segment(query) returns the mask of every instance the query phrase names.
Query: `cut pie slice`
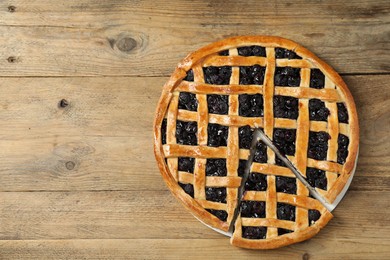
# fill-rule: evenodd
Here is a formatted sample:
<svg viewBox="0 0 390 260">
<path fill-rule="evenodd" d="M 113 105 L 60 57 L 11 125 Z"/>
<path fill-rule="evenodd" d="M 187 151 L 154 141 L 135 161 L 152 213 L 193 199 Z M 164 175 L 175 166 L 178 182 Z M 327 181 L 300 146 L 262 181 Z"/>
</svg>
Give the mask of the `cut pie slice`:
<svg viewBox="0 0 390 260">
<path fill-rule="evenodd" d="M 260 155 L 257 159 L 254 158 L 250 168 L 250 172 L 245 184 L 239 212 L 231 239 L 231 243 L 236 246 L 254 249 L 271 249 L 299 242 L 307 239 L 318 233 L 328 222 L 334 216 L 317 200 L 309 197 L 309 191 L 304 184 L 300 182 L 292 171 L 281 163 L 275 165 L 275 153 L 261 141 L 256 144 L 255 156 Z"/>
<path fill-rule="evenodd" d="M 279 37 L 259 36 L 245 36 L 227 39 L 207 46 L 189 55 L 180 63 L 164 87 L 157 109 L 154 125 L 155 154 L 162 176 L 172 192 L 186 207 L 189 211 L 204 223 L 222 232 L 227 232 L 233 224 L 250 227 L 257 226 L 256 232 L 264 232 L 263 227 L 268 227 L 265 241 L 278 239 L 277 228 L 294 232 L 281 236 L 291 243 L 308 238 L 326 224 L 331 215 L 320 202 L 308 196 L 308 192 L 300 181 L 295 179 L 298 194 L 285 194 L 272 188 L 281 177 L 294 178 L 281 159 L 275 156 L 270 148 L 266 148 L 264 153 L 256 150 L 253 154 L 254 167 L 261 174 L 265 174 L 270 190 L 249 191 L 243 200 L 259 201 L 265 199 L 266 212 L 273 212 L 260 219 L 275 219 L 250 222 L 247 217 L 237 216 L 241 189 L 245 184 L 262 187 L 262 183 L 243 183 L 253 135 L 253 129 L 260 127 L 280 152 L 287 156 L 301 175 L 331 203 L 338 196 L 349 179 L 356 161 L 358 145 L 358 128 L 356 110 L 350 93 L 339 75 L 309 51 L 293 42 Z M 279 203 L 287 204 L 286 208 L 295 207 L 297 223 L 281 222 L 274 218 Z M 321 216 L 316 223 L 310 226 L 307 217 L 309 210 L 317 210 Z M 288 242 L 264 243 L 250 242 L 260 248 L 282 246 Z M 238 246 L 243 233 L 236 229 L 232 241 Z M 257 180 L 257 175 L 249 175 L 248 180 Z"/>
</svg>

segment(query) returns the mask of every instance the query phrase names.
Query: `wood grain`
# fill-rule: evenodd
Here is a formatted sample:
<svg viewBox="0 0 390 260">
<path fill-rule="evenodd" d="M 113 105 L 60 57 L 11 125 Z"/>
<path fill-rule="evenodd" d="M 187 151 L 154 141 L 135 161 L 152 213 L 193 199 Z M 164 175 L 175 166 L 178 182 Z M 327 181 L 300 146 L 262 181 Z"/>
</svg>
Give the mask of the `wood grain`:
<svg viewBox="0 0 390 260">
<path fill-rule="evenodd" d="M 126 239 L 105 240 L 103 239 L 93 240 L 81 240 L 77 239 L 69 240 L 8 241 L 0 241 L 0 258 L 9 259 L 85 259 L 184 259 L 190 257 L 193 259 L 205 259 L 205 255 L 209 259 L 329 259 L 340 259 L 340 255 L 345 259 L 362 259 L 366 260 L 369 256 L 376 256 L 371 259 L 388 259 L 390 252 L 388 245 L 389 239 L 374 239 L 369 241 L 353 238 L 330 241 L 317 238 L 313 238 L 308 242 L 304 242 L 298 245 L 294 245 L 279 249 L 264 251 L 257 251 L 241 249 L 228 245 L 228 240 L 224 239 Z"/>
<path fill-rule="evenodd" d="M 168 4 L 164 1 L 91 1 L 64 1 L 61 5 L 54 1 L 31 1 L 13 0 L 12 4 L 14 12 L 10 12 L 8 8 L 11 4 L 6 1 L 0 2 L 0 42 L 6 43 L 0 46 L 0 76 L 99 76 L 103 75 L 166 76 L 172 72 L 178 61 L 184 58 L 189 52 L 214 41 L 237 35 L 277 35 L 292 39 L 307 47 L 334 67 L 341 73 L 389 73 L 390 16 L 388 14 L 390 7 L 389 1 L 329 1 L 323 2 L 289 1 L 265 2 L 241 0 L 223 2 L 217 1 L 187 1 L 173 0 Z"/>
<path fill-rule="evenodd" d="M 74 238 L 85 239 L 99 238 L 104 239 L 201 239 L 222 238 L 225 237 L 206 227 L 189 214 L 181 204 L 167 191 L 109 191 L 79 192 L 6 192 L 0 193 L 1 198 L 0 211 L 0 240 L 70 239 Z M 390 200 L 390 192 L 350 191 L 334 212 L 335 217 L 319 235 L 322 240 L 336 241 L 342 239 L 380 239 L 390 232 L 389 206 Z"/>
<path fill-rule="evenodd" d="M 156 167 L 152 144 L 152 125 L 155 107 L 161 92 L 161 87 L 167 78 L 149 77 L 145 78 L 131 77 L 103 78 L 5 78 L 0 81 L 0 87 L 3 91 L 3 96 L 0 100 L 0 121 L 5 122 L 0 129 L 0 162 L 0 173 L 1 191 L 20 191 L 59 190 L 63 191 L 88 190 L 167 190 Z M 390 79 L 390 75 L 375 75 L 373 76 L 348 76 L 344 77 L 355 97 L 359 113 L 361 130 L 361 146 L 357 172 L 351 187 L 352 190 L 390 190 L 389 175 L 390 152 L 387 148 L 390 144 L 388 133 L 390 129 L 390 87 L 387 83 Z M 59 101 L 65 98 L 70 104 L 65 108 L 58 108 Z M 75 164 L 70 170 L 65 166 L 69 161 Z"/>
<path fill-rule="evenodd" d="M 56 1 L 40 0 L 0 1 L 0 255 L 0 259 L 256 259 L 389 259 L 390 255 L 390 177 L 390 84 L 389 50 L 390 46 L 390 2 L 385 0 L 329 1 L 257 1 L 253 0 L 215 1 L 194 0 L 190 1 L 113 0 L 109 1 L 83 0 Z M 158 171 L 153 154 L 152 122 L 162 86 L 178 62 L 190 52 L 216 40 L 244 34 L 257 35 L 276 35 L 292 39 L 311 50 L 341 73 L 349 86 L 357 104 L 361 130 L 360 153 L 357 170 L 349 191 L 334 213 L 335 217 L 323 231 L 308 241 L 276 250 L 264 251 L 248 251 L 231 246 L 228 239 L 201 224 L 169 192 Z M 58 106 L 64 98 L 68 106 Z"/>
</svg>

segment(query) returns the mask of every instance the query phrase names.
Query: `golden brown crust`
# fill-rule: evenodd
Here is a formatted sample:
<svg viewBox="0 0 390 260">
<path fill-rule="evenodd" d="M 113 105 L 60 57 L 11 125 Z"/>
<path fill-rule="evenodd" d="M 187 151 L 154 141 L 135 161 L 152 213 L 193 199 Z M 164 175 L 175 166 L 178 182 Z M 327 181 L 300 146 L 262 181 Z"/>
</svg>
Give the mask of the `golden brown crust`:
<svg viewBox="0 0 390 260">
<path fill-rule="evenodd" d="M 247 239 L 242 237 L 241 231 L 242 225 L 242 221 L 241 217 L 238 217 L 235 226 L 235 230 L 240 232 L 234 232 L 230 240 L 232 245 L 239 247 L 250 249 L 273 249 L 296 243 L 307 240 L 317 234 L 334 216 L 328 211 L 324 210 L 322 213 L 321 218 L 313 225 L 300 229 L 298 229 L 291 233 L 280 236 L 275 236 L 274 238 L 260 239 Z M 264 221 L 255 224 L 261 224 L 261 226 L 275 226 L 274 221 Z M 292 228 L 290 223 L 285 225 L 282 220 L 278 222 L 280 228 Z"/>
<path fill-rule="evenodd" d="M 332 178 L 332 186 L 323 196 L 330 202 L 334 201 L 343 188 L 350 177 L 356 161 L 359 139 L 359 129 L 355 105 L 351 94 L 340 76 L 329 66 L 303 47 L 292 41 L 283 38 L 270 36 L 242 36 L 226 39 L 206 46 L 190 54 L 179 64 L 170 78 L 164 86 L 157 108 L 154 123 L 154 150 L 158 165 L 164 180 L 171 191 L 186 207 L 193 214 L 207 224 L 224 231 L 228 229 L 232 217 L 231 213 L 227 222 L 222 221 L 205 210 L 205 206 L 220 209 L 225 206 L 205 201 L 200 198 L 194 199 L 187 195 L 178 184 L 178 179 L 189 183 L 189 176 L 177 171 L 177 162 L 174 158 L 178 156 L 193 156 L 201 166 L 194 173 L 194 182 L 198 183 L 194 193 L 203 194 L 201 183 L 212 183 L 216 180 L 207 180 L 204 175 L 204 164 L 206 158 L 236 158 L 228 161 L 229 166 L 228 173 L 233 179 L 224 180 L 227 185 L 233 185 L 228 190 L 228 199 L 232 202 L 226 206 L 227 210 L 234 211 L 237 201 L 237 180 L 235 176 L 231 176 L 237 166 L 237 158 L 247 159 L 249 152 L 245 150 L 237 150 L 232 147 L 217 149 L 205 146 L 192 146 L 176 145 L 174 131 L 167 131 L 167 144 L 161 145 L 161 124 L 169 109 L 168 120 L 171 126 L 178 120 L 197 121 L 199 126 L 198 132 L 200 145 L 204 145 L 207 141 L 207 121 L 218 124 L 231 126 L 233 132 L 237 131 L 237 127 L 248 124 L 252 127 L 264 127 L 267 135 L 272 136 L 273 127 L 287 127 L 296 128 L 301 126 L 302 122 L 286 119 L 273 118 L 273 108 L 269 101 L 266 105 L 264 118 L 243 118 L 237 115 L 237 95 L 243 93 L 260 93 L 270 100 L 274 94 L 283 95 L 290 90 L 289 95 L 299 98 L 308 98 L 314 95 L 323 100 L 345 102 L 349 116 L 349 125 L 338 123 L 338 132 L 333 120 L 331 124 L 331 131 L 334 136 L 337 132 L 349 135 L 350 143 L 348 148 L 349 152 L 346 163 L 342 166 L 334 162 L 323 162 L 307 159 L 307 166 L 314 165 L 331 172 L 337 172 L 341 175 L 337 178 Z M 203 72 L 201 65 L 251 65 L 256 64 L 267 65 L 268 76 L 262 89 L 257 86 L 238 86 L 238 70 L 233 70 L 233 75 L 229 87 L 205 84 L 203 80 Z M 319 90 L 306 88 L 288 88 L 273 86 L 273 71 L 275 66 L 286 66 L 299 67 L 306 71 L 310 68 L 317 66 L 338 89 L 327 88 Z M 229 117 L 212 114 L 208 115 L 204 105 L 199 107 L 200 113 L 177 110 L 178 91 L 189 91 L 197 94 L 197 98 L 204 101 L 206 93 L 224 94 L 234 94 L 229 107 Z M 312 226 L 308 229 L 299 230 L 291 235 L 285 235 L 288 241 L 298 242 L 311 237 L 328 222 L 330 218 L 328 213 L 322 217 L 328 217 L 321 221 L 324 225 Z M 247 46 L 256 44 L 266 47 L 268 57 L 245 57 L 237 56 L 237 47 Z M 275 60 L 273 47 L 282 47 L 294 51 L 304 59 L 292 61 L 285 59 Z M 322 131 L 328 128 L 325 122 L 311 122 L 309 128 L 313 131 Z M 190 83 L 182 81 L 189 69 L 193 69 L 196 82 Z M 212 55 L 226 49 L 231 49 L 234 57 L 225 57 Z M 266 242 L 273 247 L 281 246 L 286 244 L 286 239 L 275 239 L 275 242 Z M 292 158 L 292 162 L 297 159 L 302 171 L 304 163 L 299 163 L 306 158 Z M 242 243 L 244 248 L 248 241 L 240 242 L 235 239 L 235 245 Z M 274 161 L 274 154 L 268 149 L 269 158 Z M 237 139 L 230 142 L 237 143 Z M 164 163 L 167 157 L 168 164 Z M 334 143 L 331 148 L 335 150 Z M 250 246 L 254 242 L 248 242 Z"/>
</svg>

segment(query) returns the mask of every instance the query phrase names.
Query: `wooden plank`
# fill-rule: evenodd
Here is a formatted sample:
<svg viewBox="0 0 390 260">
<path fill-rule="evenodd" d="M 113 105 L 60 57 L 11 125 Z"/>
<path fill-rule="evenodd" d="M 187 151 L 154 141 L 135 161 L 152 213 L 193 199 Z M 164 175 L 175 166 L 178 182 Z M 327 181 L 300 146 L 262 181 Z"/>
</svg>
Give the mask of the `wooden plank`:
<svg viewBox="0 0 390 260">
<path fill-rule="evenodd" d="M 122 77 L 112 78 L 1 78 L 0 85 L 2 92 L 0 103 L 0 162 L 0 191 L 64 190 L 166 190 L 166 186 L 159 175 L 153 153 L 152 123 L 155 109 L 165 78 L 151 77 L 140 78 L 136 77 Z M 346 76 L 346 81 L 355 97 L 360 117 L 361 135 L 361 143 L 358 169 L 351 190 L 390 190 L 389 180 L 390 142 L 388 135 L 390 124 L 388 115 L 390 111 L 389 84 L 390 76 L 386 75 L 376 76 Z M 67 108 L 58 108 L 58 102 L 64 98 L 70 102 Z"/>
<path fill-rule="evenodd" d="M 290 1 L 264 2 L 240 0 L 228 2 L 223 4 L 198 0 L 185 2 L 177 0 L 170 1 L 168 5 L 163 1 L 111 1 L 107 3 L 103 1 L 82 1 L 72 0 L 59 4 L 54 1 L 28 1 L 16 0 L 11 3 L 3 0 L 0 4 L 0 52 L 0 76 L 95 76 L 100 75 L 167 76 L 172 72 L 177 63 L 189 53 L 208 43 L 231 36 L 252 34 L 277 35 L 292 39 L 307 47 L 342 73 L 388 73 L 390 28 L 389 1 L 354 1 L 350 2 L 336 1 L 312 3 L 304 1 Z"/>
<path fill-rule="evenodd" d="M 168 191 L 137 191 L 121 192 L 117 191 L 85 192 L 79 191 L 75 192 L 0 192 L 0 240 L 72 239 L 76 238 L 83 239 L 165 239 L 224 238 L 220 234 L 206 227 L 195 219 Z M 390 210 L 388 206 L 390 197 L 390 192 L 350 191 L 340 205 L 334 212 L 335 217 L 320 234 L 321 240 L 360 238 L 373 239 L 385 238 L 390 239 Z"/>
<path fill-rule="evenodd" d="M 275 250 L 262 250 L 260 251 L 240 249 L 229 245 L 228 240 L 222 239 L 130 239 L 105 240 L 103 239 L 87 240 L 50 240 L 28 241 L 0 241 L 0 259 L 101 259 L 186 259 L 190 257 L 192 259 L 211 259 L 259 259 L 259 257 L 266 259 L 341 259 L 339 257 L 351 259 L 388 259 L 390 252 L 389 239 L 375 239 L 368 241 L 358 238 L 344 239 L 322 240 L 315 238 L 309 241 Z"/>
</svg>

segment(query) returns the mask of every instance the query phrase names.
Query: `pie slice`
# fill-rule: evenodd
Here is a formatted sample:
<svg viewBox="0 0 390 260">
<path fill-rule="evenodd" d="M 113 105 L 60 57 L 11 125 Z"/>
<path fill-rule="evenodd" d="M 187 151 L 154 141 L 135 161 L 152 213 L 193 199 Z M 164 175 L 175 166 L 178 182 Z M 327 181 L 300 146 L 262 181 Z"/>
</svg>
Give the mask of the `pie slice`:
<svg viewBox="0 0 390 260">
<path fill-rule="evenodd" d="M 245 183 L 239 213 L 235 223 L 234 233 L 231 238 L 231 243 L 236 246 L 253 249 L 269 249 L 276 248 L 305 240 L 317 234 L 328 222 L 334 216 L 317 200 L 309 197 L 309 191 L 305 185 L 296 178 L 295 174 L 281 163 L 275 165 L 275 155 L 271 149 L 265 145 L 262 141 L 258 141 L 256 147 L 254 156 L 249 175 Z"/>
<path fill-rule="evenodd" d="M 292 41 L 277 37 L 261 36 L 246 36 L 231 38 L 209 45 L 189 55 L 180 63 L 164 87 L 157 109 L 154 125 L 155 154 L 162 176 L 172 192 L 186 207 L 189 211 L 204 223 L 222 232 L 231 231 L 233 225 L 267 227 L 265 240 L 248 243 L 259 248 L 275 247 L 307 239 L 325 225 L 331 216 L 319 201 L 309 197 L 304 185 L 296 179 L 297 194 L 275 193 L 275 180 L 280 177 L 293 178 L 292 172 L 270 149 L 266 149 L 266 162 L 257 162 L 263 155 L 251 149 L 254 128 L 261 128 L 279 151 L 288 158 L 303 177 L 331 203 L 341 192 L 351 175 L 356 161 L 358 145 L 358 126 L 355 106 L 352 97 L 340 76 L 312 53 Z M 253 223 L 239 213 L 242 186 L 244 188 L 252 156 L 255 163 L 251 166 L 264 175 L 270 188 L 259 193 L 247 192 L 243 200 L 264 201 L 268 214 Z M 278 203 L 283 203 L 295 208 L 296 216 L 294 223 L 279 221 L 274 218 Z M 237 245 L 247 247 L 240 231 L 236 227 L 232 242 Z M 294 231 L 281 237 L 286 238 L 290 242 L 263 242 L 278 240 L 277 228 Z M 321 216 L 311 227 L 307 217 L 309 210 L 317 210 Z"/>
</svg>

